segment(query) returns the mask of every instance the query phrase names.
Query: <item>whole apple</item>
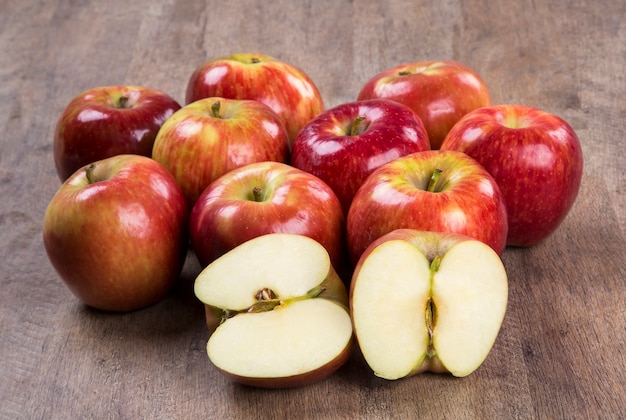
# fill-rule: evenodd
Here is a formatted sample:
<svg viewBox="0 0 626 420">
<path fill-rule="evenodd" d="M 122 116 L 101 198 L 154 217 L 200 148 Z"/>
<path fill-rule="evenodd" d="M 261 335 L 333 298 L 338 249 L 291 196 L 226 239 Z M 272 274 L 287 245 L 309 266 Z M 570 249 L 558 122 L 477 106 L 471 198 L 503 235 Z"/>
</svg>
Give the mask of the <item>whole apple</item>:
<svg viewBox="0 0 626 420">
<path fill-rule="evenodd" d="M 458 120 L 469 111 L 485 106 L 491 105 L 491 95 L 485 82 L 476 72 L 464 64 L 450 60 L 416 62 L 400 65 L 379 73 L 365 83 L 358 95 L 357 100 L 377 98 L 385 98 L 397 101 L 408 106 L 416 112 L 423 122 L 429 137 L 431 149 L 439 149 L 447 133 Z"/>
<path fill-rule="evenodd" d="M 199 65 L 191 75 L 186 89 L 186 102 L 190 103 L 206 97 L 221 97 L 235 99 L 247 99 L 256 100 L 269 106 L 282 120 L 291 143 L 303 126 L 324 109 L 322 97 L 313 80 L 301 69 L 291 64 L 264 54 L 247 52 L 212 58 Z"/>
<path fill-rule="evenodd" d="M 363 252 L 374 240 L 387 233 L 401 228 L 461 234 L 483 242 L 491 247 L 499 255 L 505 249 L 508 226 L 504 199 L 494 179 L 478 162 L 461 152 L 436 150 L 415 153 L 399 158 L 380 167 L 371 174 L 356 193 L 347 217 L 347 242 L 352 262 L 356 263 Z"/>
<path fill-rule="evenodd" d="M 573 205 L 579 190 L 583 169 L 583 157 L 579 139 L 570 125 L 562 118 L 538 109 L 516 104 L 487 107 L 473 111 L 460 120 L 453 128 L 444 141 L 441 149 L 461 151 L 472 157 L 484 166 L 497 182 L 506 202 L 509 226 L 507 244 L 514 246 L 531 246 L 542 241 L 554 232 L 565 218 Z"/>
<path fill-rule="evenodd" d="M 280 119 L 269 107 L 257 101 L 230 99 L 211 97 L 196 101 L 181 108 L 164 123 L 155 140 L 151 157 L 168 169 L 174 176 L 186 197 L 190 209 L 198 197 L 211 182 L 233 169 L 255 162 L 266 161 L 275 161 L 284 162 L 288 160 L 289 146 L 287 135 Z"/>
<path fill-rule="evenodd" d="M 121 85 L 98 87 L 87 90 L 72 99 L 61 115 L 56 125 L 53 142 L 53 152 L 56 169 L 60 179 L 64 181 L 78 169 L 90 163 L 119 154 L 136 154 L 150 157 L 156 135 L 163 123 L 182 106 L 165 92 L 146 87 Z"/>
<path fill-rule="evenodd" d="M 405 229 L 398 229 L 380 237 L 367 248 L 357 263 L 351 283 L 350 300 L 355 335 L 364 358 L 377 376 L 390 380 L 394 380 L 427 371 L 442 373 L 448 372 L 457 377 L 467 376 L 478 368 L 486 358 L 494 344 L 504 319 L 508 298 L 508 283 L 506 271 L 498 255 L 486 244 L 463 235 Z"/>
<path fill-rule="evenodd" d="M 190 219 L 190 236 L 192 247 L 201 265 L 205 266 L 226 252 L 246 241 L 264 234 L 275 233 L 292 233 L 307 236 L 322 244 L 329 254 L 334 267 L 340 270 L 345 262 L 345 221 L 339 201 L 329 186 L 313 175 L 283 163 L 275 162 L 258 162 L 234 169 L 216 180 L 200 195 L 191 212 Z"/>
<path fill-rule="evenodd" d="M 371 172 L 380 166 L 397 158 L 411 153 L 430 149 L 427 133 L 419 117 L 409 108 L 399 103 L 382 98 L 362 101 L 345 103 L 323 112 L 301 130 L 294 142 L 291 157 L 291 165 L 318 176 L 331 187 L 339 199 L 346 214 L 358 188 Z"/>
<path fill-rule="evenodd" d="M 188 213 L 184 197 L 171 174 L 156 161 L 140 155 L 117 155 L 90 164 L 78 170 L 63 183 L 48 205 L 43 222 L 43 240 L 50 262 L 71 292 L 88 306 L 106 311 L 129 311 L 139 309 L 156 303 L 165 297 L 180 275 L 188 247 L 187 226 Z"/>
</svg>

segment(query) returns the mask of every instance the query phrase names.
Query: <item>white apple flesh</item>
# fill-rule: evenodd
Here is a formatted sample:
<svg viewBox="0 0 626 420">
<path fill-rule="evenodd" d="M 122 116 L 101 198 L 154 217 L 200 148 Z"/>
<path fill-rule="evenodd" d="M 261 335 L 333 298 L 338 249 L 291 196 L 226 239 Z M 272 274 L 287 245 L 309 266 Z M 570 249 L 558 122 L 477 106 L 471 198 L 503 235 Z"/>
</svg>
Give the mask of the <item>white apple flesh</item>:
<svg viewBox="0 0 626 420">
<path fill-rule="evenodd" d="M 207 344 L 208 357 L 219 370 L 235 381 L 252 386 L 275 388 L 301 386 L 324 378 L 340 367 L 349 357 L 352 340 L 352 326 L 348 306 L 348 294 L 342 281 L 336 273 L 325 248 L 311 238 L 295 234 L 272 233 L 255 238 L 238 246 L 210 264 L 200 273 L 195 282 L 195 295 L 205 304 L 208 326 L 212 333 Z"/>
<path fill-rule="evenodd" d="M 494 344 L 504 318 L 508 297 L 507 275 L 499 256 L 488 246 L 481 242 L 460 235 L 402 229 L 386 235 L 373 243 L 363 255 L 357 266 L 352 280 L 351 307 L 355 335 L 364 358 L 376 375 L 385 379 L 394 380 L 427 371 L 444 373 L 448 372 L 457 377 L 467 376 L 482 364 Z"/>
</svg>

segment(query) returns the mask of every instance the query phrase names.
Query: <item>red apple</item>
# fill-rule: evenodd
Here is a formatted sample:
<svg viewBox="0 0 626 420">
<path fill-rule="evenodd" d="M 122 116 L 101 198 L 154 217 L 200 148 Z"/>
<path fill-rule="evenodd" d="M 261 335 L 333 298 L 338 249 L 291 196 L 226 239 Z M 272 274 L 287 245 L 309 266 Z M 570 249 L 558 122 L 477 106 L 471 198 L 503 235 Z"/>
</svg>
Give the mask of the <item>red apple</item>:
<svg viewBox="0 0 626 420">
<path fill-rule="evenodd" d="M 57 122 L 53 142 L 53 152 L 56 169 L 60 179 L 64 181 L 78 169 L 90 163 L 119 154 L 137 154 L 149 157 L 158 131 L 164 122 L 181 107 L 174 99 L 164 92 L 141 86 L 108 86 L 89 89 L 74 98 L 67 106 Z"/>
<path fill-rule="evenodd" d="M 413 109 L 423 122 L 429 137 L 431 149 L 438 149 L 449 130 L 460 118 L 471 110 L 491 104 L 491 95 L 483 79 L 472 69 L 461 63 L 449 60 L 416 62 L 400 65 L 379 73 L 365 83 L 358 95 L 358 100 L 377 98 L 385 98 L 397 101 L 406 105 Z"/>
<path fill-rule="evenodd" d="M 300 131 L 293 145 L 291 160 L 293 166 L 318 176 L 331 187 L 339 199 L 346 214 L 358 188 L 370 173 L 383 164 L 397 158 L 411 153 L 430 149 L 427 134 L 421 120 L 410 108 L 393 101 L 380 99 L 345 103 L 324 112 L 315 118 Z"/>
<path fill-rule="evenodd" d="M 159 132 L 155 141 L 152 156 L 172 173 L 184 192 L 190 208 L 201 193 L 211 182 L 231 170 L 254 162 L 265 161 L 277 161 L 284 162 L 288 160 L 289 147 L 287 135 L 280 119 L 268 106 L 256 101 L 219 98 L 215 97 L 199 100 L 183 107 L 168 119 Z"/>
<path fill-rule="evenodd" d="M 318 89 L 312 80 L 304 71 L 293 65 L 264 54 L 254 53 L 241 53 L 228 56 L 209 59 L 197 67 L 189 79 L 186 94 L 186 102 L 190 103 L 206 97 L 218 97 L 257 100 L 267 105 L 279 115 L 286 128 L 290 141 L 294 139 L 300 129 L 323 110 L 323 101 Z"/>
<path fill-rule="evenodd" d="M 491 247 L 496 253 L 501 254 L 505 247 L 508 227 L 504 199 L 494 179 L 477 161 L 460 152 L 436 150 L 415 153 L 397 159 L 380 167 L 369 176 L 357 192 L 347 217 L 347 240 L 351 259 L 355 264 L 365 249 L 377 238 L 396 229 L 405 228 L 419 230 L 461 234 L 483 242 Z"/>
<path fill-rule="evenodd" d="M 192 246 L 201 265 L 205 266 L 226 252 L 246 241 L 264 234 L 275 233 L 292 233 L 307 236 L 322 244 L 329 254 L 334 267 L 340 269 L 345 259 L 345 221 L 339 201 L 329 186 L 313 175 L 280 162 L 258 162 L 236 169 L 224 175 L 212 183 L 200 196 L 192 209 L 190 217 L 190 237 Z"/>
<path fill-rule="evenodd" d="M 554 232 L 565 218 L 577 198 L 583 171 L 583 158 L 579 139 L 570 125 L 560 117 L 534 108 L 515 104 L 511 105 L 496 105 L 476 110 L 468 114 L 455 125 L 444 141 L 441 149 L 462 151 L 475 159 L 494 177 L 504 196 L 508 214 L 509 230 L 507 244 L 514 246 L 531 246 L 543 240 Z"/>
<path fill-rule="evenodd" d="M 88 306 L 109 311 L 131 311 L 156 303 L 165 297 L 178 278 L 185 260 L 187 248 L 187 208 L 182 192 L 169 172 L 154 160 L 140 155 L 117 155 L 91 164 L 78 170 L 63 183 L 48 205 L 43 222 L 43 241 L 50 261 L 71 292 Z"/>
</svg>

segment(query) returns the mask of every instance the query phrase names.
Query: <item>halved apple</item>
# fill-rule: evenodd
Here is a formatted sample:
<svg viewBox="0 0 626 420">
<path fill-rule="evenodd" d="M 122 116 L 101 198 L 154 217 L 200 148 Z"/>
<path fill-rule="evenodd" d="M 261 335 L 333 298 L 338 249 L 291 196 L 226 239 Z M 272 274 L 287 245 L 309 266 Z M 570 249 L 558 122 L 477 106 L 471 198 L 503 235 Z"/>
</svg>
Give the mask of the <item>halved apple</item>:
<svg viewBox="0 0 626 420">
<path fill-rule="evenodd" d="M 349 311 L 347 290 L 332 265 L 328 254 L 324 247 L 309 237 L 295 234 L 273 233 L 257 237 L 238 246 L 211 263 L 199 274 L 195 282 L 195 296 L 205 304 L 207 325 L 212 333 L 207 344 L 208 357 L 217 368 L 233 380 L 248 385 L 273 388 L 299 386 L 322 379 L 337 370 L 349 358 L 353 332 Z"/>
<path fill-rule="evenodd" d="M 365 360 L 377 376 L 391 380 L 402 378 L 426 371 L 437 372 L 448 372 L 457 377 L 467 376 L 482 364 L 494 344 L 504 318 L 508 299 L 508 280 L 502 261 L 492 248 L 479 241 L 461 235 L 403 229 L 388 233 L 372 243 L 358 261 L 352 279 L 350 299 L 355 336 Z"/>
</svg>

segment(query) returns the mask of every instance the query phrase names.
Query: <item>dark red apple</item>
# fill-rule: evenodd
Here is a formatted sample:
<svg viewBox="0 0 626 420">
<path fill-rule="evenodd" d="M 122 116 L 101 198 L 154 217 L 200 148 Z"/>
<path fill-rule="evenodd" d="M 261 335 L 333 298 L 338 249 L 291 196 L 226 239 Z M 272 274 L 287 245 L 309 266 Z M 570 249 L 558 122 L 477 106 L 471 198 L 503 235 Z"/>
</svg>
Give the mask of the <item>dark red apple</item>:
<svg viewBox="0 0 626 420">
<path fill-rule="evenodd" d="M 162 91 L 140 86 L 108 86 L 89 89 L 76 96 L 67 106 L 57 122 L 53 143 L 54 160 L 59 177 L 63 182 L 78 169 L 90 163 L 119 154 L 136 154 L 150 157 L 156 135 L 163 123 L 176 111 L 181 107 L 172 97 Z"/>
<path fill-rule="evenodd" d="M 344 103 L 326 111 L 315 118 L 300 131 L 293 145 L 291 160 L 292 165 L 319 177 L 331 187 L 341 202 L 346 215 L 355 193 L 367 176 L 378 167 L 401 156 L 430 149 L 427 132 L 419 117 L 409 108 L 399 103 L 382 99 L 375 99 L 365 101 Z"/>
</svg>

